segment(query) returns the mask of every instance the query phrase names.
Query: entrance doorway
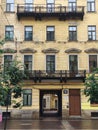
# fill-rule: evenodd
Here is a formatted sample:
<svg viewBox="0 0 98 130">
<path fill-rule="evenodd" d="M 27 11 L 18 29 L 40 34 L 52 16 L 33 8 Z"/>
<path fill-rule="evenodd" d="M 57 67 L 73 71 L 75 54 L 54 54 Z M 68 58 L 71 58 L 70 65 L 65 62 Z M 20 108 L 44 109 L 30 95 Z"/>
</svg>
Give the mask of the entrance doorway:
<svg viewBox="0 0 98 130">
<path fill-rule="evenodd" d="M 58 117 L 56 116 L 61 117 L 62 113 L 62 90 L 40 90 L 40 116 L 43 117 Z"/>
<path fill-rule="evenodd" d="M 72 116 L 81 116 L 81 102 L 80 93 L 80 89 L 69 89 L 69 107 L 70 105 L 69 110 L 69 115 Z"/>
</svg>

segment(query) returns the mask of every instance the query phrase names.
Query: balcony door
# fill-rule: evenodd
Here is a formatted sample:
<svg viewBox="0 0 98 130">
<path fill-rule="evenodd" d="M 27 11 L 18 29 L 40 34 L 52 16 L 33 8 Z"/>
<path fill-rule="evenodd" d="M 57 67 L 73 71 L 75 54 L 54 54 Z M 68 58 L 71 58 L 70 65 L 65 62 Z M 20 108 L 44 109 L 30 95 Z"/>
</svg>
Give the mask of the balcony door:
<svg viewBox="0 0 98 130">
<path fill-rule="evenodd" d="M 97 55 L 89 55 L 89 71 L 91 72 L 95 69 L 97 68 L 97 61 L 98 63 L 97 59 Z"/>
<path fill-rule="evenodd" d="M 24 55 L 24 62 L 25 70 L 29 71 L 32 70 L 32 55 Z"/>
<path fill-rule="evenodd" d="M 55 71 L 55 55 L 46 55 L 46 72 L 49 73 L 54 73 Z"/>
<path fill-rule="evenodd" d="M 47 12 L 50 12 L 48 13 L 54 12 L 54 0 L 47 0 Z"/>
<path fill-rule="evenodd" d="M 68 3 L 70 13 L 71 12 L 76 11 L 76 0 L 69 0 Z"/>
<path fill-rule="evenodd" d="M 6 67 L 10 65 L 12 63 L 13 57 L 12 55 L 4 55 L 4 66 L 6 66 Z"/>
<path fill-rule="evenodd" d="M 25 0 L 25 11 L 28 12 L 32 12 L 33 10 L 33 1 L 35 0 Z"/>
<path fill-rule="evenodd" d="M 78 56 L 76 55 L 69 55 L 69 68 L 70 76 L 76 76 L 76 75 L 78 71 Z"/>
</svg>

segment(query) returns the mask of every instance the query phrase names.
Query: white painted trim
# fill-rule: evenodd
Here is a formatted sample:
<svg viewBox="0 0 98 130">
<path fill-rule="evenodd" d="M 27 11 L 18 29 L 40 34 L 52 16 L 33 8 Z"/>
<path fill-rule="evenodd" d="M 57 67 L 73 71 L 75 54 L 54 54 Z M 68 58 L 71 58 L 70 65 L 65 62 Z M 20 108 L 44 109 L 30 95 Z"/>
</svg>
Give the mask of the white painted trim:
<svg viewBox="0 0 98 130">
<path fill-rule="evenodd" d="M 34 55 L 30 53 L 28 54 L 24 53 L 22 56 L 23 66 L 24 64 L 24 56 L 27 55 L 31 55 L 32 57 L 32 71 L 34 68 Z"/>
<path fill-rule="evenodd" d="M 69 56 L 72 55 L 77 55 L 78 67 L 78 71 L 79 69 L 79 55 L 77 54 L 68 54 L 68 71 L 69 69 Z"/>
<path fill-rule="evenodd" d="M 56 69 L 56 60 L 57 62 L 56 58 L 56 54 L 53 53 L 49 54 L 51 53 L 47 53 L 45 56 L 45 71 L 46 69 L 46 56 L 49 55 L 54 55 L 55 57 L 55 71 Z"/>
<path fill-rule="evenodd" d="M 88 60 L 87 65 L 88 63 L 87 67 L 88 65 L 88 70 L 90 73 L 89 61 L 89 56 L 92 55 L 96 55 L 97 57 L 97 68 L 98 66 L 98 54 L 94 53 L 96 54 L 92 53 L 89 53 L 88 56 L 87 62 Z"/>
<path fill-rule="evenodd" d="M 3 57 L 2 60 L 3 58 L 2 63 L 3 65 L 4 63 L 4 56 L 8 55 L 12 55 L 12 60 L 13 60 L 15 56 L 12 54 L 7 53 L 2 56 Z"/>
</svg>

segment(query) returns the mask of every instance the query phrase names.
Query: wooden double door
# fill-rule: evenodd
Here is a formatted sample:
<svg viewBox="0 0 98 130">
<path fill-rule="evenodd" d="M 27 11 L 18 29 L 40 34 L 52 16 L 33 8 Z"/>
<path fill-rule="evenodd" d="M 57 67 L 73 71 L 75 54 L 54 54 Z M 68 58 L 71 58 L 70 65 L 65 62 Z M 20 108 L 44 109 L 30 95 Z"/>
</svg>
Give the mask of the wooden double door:
<svg viewBox="0 0 98 130">
<path fill-rule="evenodd" d="M 81 100 L 80 93 L 80 89 L 69 89 L 69 115 L 72 116 L 81 116 Z"/>
</svg>

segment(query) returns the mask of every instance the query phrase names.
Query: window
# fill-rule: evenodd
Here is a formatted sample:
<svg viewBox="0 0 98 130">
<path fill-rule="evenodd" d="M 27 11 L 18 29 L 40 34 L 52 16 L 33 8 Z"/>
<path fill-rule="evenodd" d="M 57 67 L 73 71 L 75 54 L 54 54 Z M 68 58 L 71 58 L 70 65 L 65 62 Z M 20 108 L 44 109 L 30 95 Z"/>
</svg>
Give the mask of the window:
<svg viewBox="0 0 98 130">
<path fill-rule="evenodd" d="M 32 104 L 32 90 L 30 89 L 24 89 L 23 92 L 23 106 L 31 106 Z"/>
<path fill-rule="evenodd" d="M 12 62 L 12 55 L 4 55 L 4 66 L 9 66 Z"/>
<path fill-rule="evenodd" d="M 54 0 L 47 0 L 47 12 L 54 12 Z"/>
<path fill-rule="evenodd" d="M 55 72 L 55 55 L 46 55 L 46 72 L 48 73 Z"/>
<path fill-rule="evenodd" d="M 98 65 L 96 64 L 98 64 L 97 61 L 98 63 L 97 59 L 97 55 L 89 55 L 89 71 L 91 72 L 95 69 L 96 69 Z"/>
<path fill-rule="evenodd" d="M 69 11 L 72 12 L 72 11 L 76 11 L 76 0 L 69 0 L 68 3 L 69 7 Z"/>
<path fill-rule="evenodd" d="M 32 55 L 24 55 L 24 61 L 25 69 L 28 70 L 32 70 Z"/>
<path fill-rule="evenodd" d="M 69 41 L 76 41 L 77 39 L 77 27 L 75 26 L 69 26 Z"/>
<path fill-rule="evenodd" d="M 52 26 L 48 26 L 47 29 L 47 41 L 54 41 L 54 32 L 55 28 Z"/>
<path fill-rule="evenodd" d="M 34 11 L 33 10 L 33 0 L 25 0 L 25 11 L 30 12 Z"/>
<path fill-rule="evenodd" d="M 12 26 L 6 26 L 5 29 L 5 36 L 6 40 L 10 41 L 14 40 L 14 27 Z"/>
<path fill-rule="evenodd" d="M 25 26 L 25 41 L 32 41 L 32 37 L 33 33 L 32 32 L 33 30 L 32 26 Z"/>
<path fill-rule="evenodd" d="M 71 76 L 75 76 L 74 75 L 76 76 L 78 69 L 78 59 L 77 55 L 69 55 L 69 68 Z"/>
<path fill-rule="evenodd" d="M 88 26 L 88 40 L 91 41 L 89 40 L 93 41 L 91 40 L 96 40 L 96 26 Z"/>
<path fill-rule="evenodd" d="M 90 12 L 94 12 L 95 10 L 95 0 L 87 0 L 87 11 Z"/>
<path fill-rule="evenodd" d="M 44 97 L 43 102 L 43 108 L 46 108 L 46 99 Z"/>
<path fill-rule="evenodd" d="M 14 10 L 14 0 L 6 0 L 6 11 L 9 12 L 13 12 Z"/>
</svg>

